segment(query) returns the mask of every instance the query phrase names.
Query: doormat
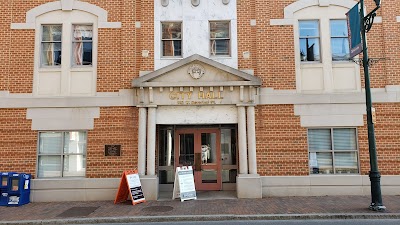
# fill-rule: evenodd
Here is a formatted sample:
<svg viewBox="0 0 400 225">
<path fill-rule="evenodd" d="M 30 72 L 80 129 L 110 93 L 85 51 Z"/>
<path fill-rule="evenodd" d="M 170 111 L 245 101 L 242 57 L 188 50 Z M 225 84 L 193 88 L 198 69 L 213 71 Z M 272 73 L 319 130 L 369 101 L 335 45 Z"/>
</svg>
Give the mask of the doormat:
<svg viewBox="0 0 400 225">
<path fill-rule="evenodd" d="M 59 217 L 85 217 L 94 212 L 98 207 L 73 207 L 65 211 L 58 215 L 56 216 Z"/>
</svg>

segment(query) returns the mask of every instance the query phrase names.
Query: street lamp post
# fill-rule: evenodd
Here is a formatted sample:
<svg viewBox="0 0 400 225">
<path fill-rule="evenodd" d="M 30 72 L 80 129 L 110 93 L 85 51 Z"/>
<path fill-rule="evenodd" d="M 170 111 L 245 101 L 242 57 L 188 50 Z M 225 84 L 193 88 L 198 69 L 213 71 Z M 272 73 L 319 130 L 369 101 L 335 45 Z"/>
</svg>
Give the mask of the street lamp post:
<svg viewBox="0 0 400 225">
<path fill-rule="evenodd" d="M 368 57 L 366 33 L 371 29 L 376 12 L 380 7 L 380 0 L 375 0 L 376 8 L 366 16 L 364 16 L 364 0 L 360 0 L 360 11 L 361 31 L 363 46 L 363 64 L 365 79 L 366 108 L 367 114 L 368 136 L 369 149 L 370 163 L 370 169 L 369 174 L 371 185 L 371 203 L 369 207 L 372 210 L 377 211 L 381 211 L 387 209 L 383 205 L 382 200 L 380 182 L 381 175 L 378 169 L 377 156 L 375 139 L 374 126 L 372 113 L 372 106 L 370 85 L 369 72 L 369 66 L 370 60 Z"/>
</svg>

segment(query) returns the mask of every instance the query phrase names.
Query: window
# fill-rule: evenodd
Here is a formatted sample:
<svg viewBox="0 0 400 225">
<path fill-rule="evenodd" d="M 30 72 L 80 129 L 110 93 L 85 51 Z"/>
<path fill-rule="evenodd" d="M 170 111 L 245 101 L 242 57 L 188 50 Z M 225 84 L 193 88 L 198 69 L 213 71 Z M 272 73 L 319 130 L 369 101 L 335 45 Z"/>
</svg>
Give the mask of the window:
<svg viewBox="0 0 400 225">
<path fill-rule="evenodd" d="M 80 132 L 76 131 L 74 132 L 40 132 L 39 135 L 38 158 L 38 177 L 42 178 L 55 177 L 84 177 L 86 170 L 86 154 L 87 136 L 86 132 Z"/>
<path fill-rule="evenodd" d="M 162 25 L 162 56 L 166 56 L 166 57 L 170 56 L 174 57 L 182 56 L 182 23 L 180 22 L 163 22 Z"/>
<path fill-rule="evenodd" d="M 357 132 L 355 128 L 328 128 L 324 129 L 308 129 L 309 160 L 310 174 L 355 174 L 359 173 L 358 166 L 358 155 L 357 136 Z"/>
<path fill-rule="evenodd" d="M 72 40 L 73 56 L 73 66 L 82 65 L 92 65 L 92 42 L 93 32 L 92 25 L 73 25 L 73 36 Z"/>
<path fill-rule="evenodd" d="M 347 21 L 345 20 L 330 20 L 331 39 L 331 43 L 332 61 L 345 61 L 349 60 L 349 47 L 348 36 Z"/>
<path fill-rule="evenodd" d="M 319 48 L 320 42 L 319 21 L 317 20 L 306 20 L 302 21 L 299 21 L 299 26 L 300 48 L 300 53 L 301 61 L 320 61 L 320 46 Z"/>
<path fill-rule="evenodd" d="M 211 22 L 210 23 L 210 48 L 211 56 L 230 56 L 230 22 L 228 21 L 213 21 Z"/>
<path fill-rule="evenodd" d="M 62 46 L 61 40 L 62 34 L 62 25 L 44 25 L 42 26 L 41 53 L 41 66 L 57 66 L 61 65 L 61 56 L 62 50 L 61 46 Z"/>
</svg>

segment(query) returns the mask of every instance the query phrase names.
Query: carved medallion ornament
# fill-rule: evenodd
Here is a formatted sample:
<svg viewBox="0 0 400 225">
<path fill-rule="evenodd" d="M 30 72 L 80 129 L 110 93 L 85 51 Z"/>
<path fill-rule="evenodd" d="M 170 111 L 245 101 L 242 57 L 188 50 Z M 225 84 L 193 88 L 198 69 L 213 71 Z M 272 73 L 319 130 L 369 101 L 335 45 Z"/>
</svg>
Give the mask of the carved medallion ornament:
<svg viewBox="0 0 400 225">
<path fill-rule="evenodd" d="M 201 65 L 197 64 L 194 64 L 189 67 L 188 72 L 191 76 L 191 77 L 195 79 L 199 79 L 205 74 L 205 70 Z"/>
</svg>

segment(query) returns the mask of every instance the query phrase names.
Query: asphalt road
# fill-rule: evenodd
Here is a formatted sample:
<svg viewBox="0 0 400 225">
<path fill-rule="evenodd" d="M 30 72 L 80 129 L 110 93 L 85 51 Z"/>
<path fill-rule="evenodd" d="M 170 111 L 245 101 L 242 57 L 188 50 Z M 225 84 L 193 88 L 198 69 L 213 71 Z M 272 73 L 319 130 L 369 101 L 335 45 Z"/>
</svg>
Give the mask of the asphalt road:
<svg viewBox="0 0 400 225">
<path fill-rule="evenodd" d="M 400 225 L 400 219 L 378 219 L 380 220 L 362 219 L 352 220 L 347 220 L 268 220 L 246 221 L 197 221 L 193 222 L 189 221 L 179 222 L 158 222 L 136 223 L 129 223 L 97 224 L 100 225 L 260 225 L 264 224 L 269 225 Z M 80 224 L 83 225 L 90 225 L 88 224 Z"/>
</svg>

